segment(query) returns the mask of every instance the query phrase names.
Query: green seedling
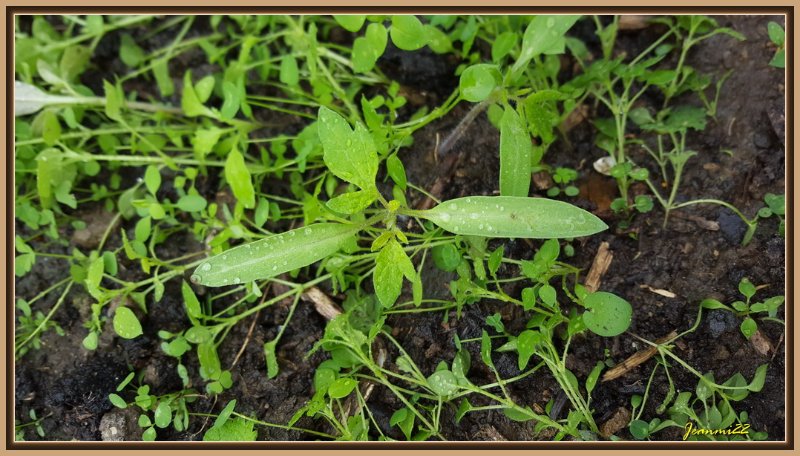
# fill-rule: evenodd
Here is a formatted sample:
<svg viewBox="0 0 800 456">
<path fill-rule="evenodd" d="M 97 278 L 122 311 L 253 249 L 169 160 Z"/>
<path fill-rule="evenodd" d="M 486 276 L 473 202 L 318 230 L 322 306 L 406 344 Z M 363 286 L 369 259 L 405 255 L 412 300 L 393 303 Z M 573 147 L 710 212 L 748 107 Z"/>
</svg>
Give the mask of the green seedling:
<svg viewBox="0 0 800 456">
<path fill-rule="evenodd" d="M 704 300 L 699 307 L 697 316 L 692 327 L 659 345 L 640 338 L 637 339 L 657 349 L 657 363 L 651 374 L 643 396 L 635 395 L 631 397 L 632 417 L 628 429 L 637 440 L 650 439 L 656 432 L 669 427 L 673 427 L 691 431 L 686 424 L 691 422 L 693 429 L 723 429 L 734 428 L 739 431 L 736 435 L 690 432 L 684 436 L 684 440 L 764 440 L 768 434 L 750 429 L 747 412 L 736 413 L 732 403 L 742 401 L 752 392 L 760 392 L 765 383 L 768 365 L 764 364 L 757 367 L 752 379 L 749 383 L 741 373 L 737 372 L 723 383 L 716 383 L 713 372 L 703 374 L 691 366 L 673 352 L 673 342 L 680 338 L 697 330 L 701 322 L 704 309 L 725 308 L 721 303 Z M 652 394 L 651 387 L 658 368 L 663 368 L 668 382 L 667 392 L 662 402 L 655 410 L 659 414 L 668 413 L 669 419 L 652 418 L 649 422 L 641 419 L 647 403 Z M 691 392 L 677 392 L 670 371 L 674 362 L 698 378 L 694 401 Z M 756 292 L 750 281 L 743 281 L 740 285 L 746 293 Z"/>
<path fill-rule="evenodd" d="M 785 33 L 783 27 L 774 21 L 769 21 L 767 29 L 770 40 L 775 46 L 777 48 L 775 53 L 769 64 L 774 67 L 779 68 L 785 68 Z"/>
<path fill-rule="evenodd" d="M 116 393 L 109 394 L 108 399 L 117 408 L 124 409 L 130 406 L 135 406 L 142 410 L 138 420 L 139 427 L 143 429 L 142 440 L 149 441 L 155 440 L 157 436 L 157 429 L 164 429 L 171 425 L 178 433 L 188 429 L 189 421 L 189 413 L 187 405 L 195 401 L 199 395 L 189 388 L 185 390 L 160 396 L 150 394 L 150 386 L 144 385 L 135 388 L 136 395 L 133 401 L 127 401 L 119 394 L 135 379 L 136 373 L 132 372 L 117 386 Z M 152 416 L 147 412 L 152 412 Z"/>
<path fill-rule="evenodd" d="M 764 201 L 767 205 L 760 209 L 757 214 L 759 218 L 771 218 L 773 215 L 779 219 L 778 233 L 781 237 L 785 236 L 785 194 L 777 194 L 767 193 L 764 197 Z"/>
<path fill-rule="evenodd" d="M 745 297 L 744 301 L 738 300 L 726 305 L 714 299 L 706 299 L 702 301 L 701 306 L 707 309 L 721 309 L 729 311 L 744 319 L 739 327 L 745 338 L 750 339 L 758 329 L 756 318 L 763 321 L 770 321 L 785 324 L 777 316 L 780 307 L 784 304 L 785 296 L 775 296 L 767 299 L 761 302 L 751 302 L 751 298 L 756 294 L 757 289 L 747 278 L 743 278 L 739 284 L 739 292 Z M 757 314 L 763 314 L 761 317 Z"/>
<path fill-rule="evenodd" d="M 550 197 L 555 197 L 563 192 L 566 196 L 573 197 L 578 196 L 579 190 L 573 183 L 578 177 L 577 171 L 571 168 L 559 167 L 555 169 L 552 175 L 553 181 L 558 185 L 548 189 L 547 194 Z"/>
<path fill-rule="evenodd" d="M 213 287 L 241 283 L 268 278 L 309 265 L 335 253 L 348 243 L 355 241 L 357 232 L 373 229 L 381 221 L 387 226 L 374 241 L 372 250 L 380 250 L 373 279 L 384 306 L 392 306 L 404 277 L 415 282 L 417 276 L 407 254 L 398 241 L 404 242 L 406 236 L 395 228 L 394 217 L 404 214 L 428 220 L 452 233 L 485 237 L 544 238 L 589 236 L 605 229 L 606 225 L 595 216 L 567 203 L 537 198 L 475 196 L 446 201 L 429 210 L 422 211 L 403 208 L 398 201 L 386 202 L 377 190 L 375 179 L 379 163 L 374 142 L 363 125 L 357 123 L 354 131 L 341 116 L 326 108 L 320 108 L 318 129 L 327 167 L 337 177 L 355 186 L 358 190 L 337 196 L 326 203 L 333 212 L 354 216 L 361 213 L 376 200 L 381 199 L 384 207 L 360 223 L 332 223 L 314 224 L 243 245 L 203 262 L 192 276 L 192 282 Z"/>
<path fill-rule="evenodd" d="M 15 419 L 15 436 L 14 440 L 17 442 L 21 442 L 26 441 L 25 434 L 27 428 L 33 427 L 38 437 L 44 439 L 46 434 L 42 425 L 43 420 L 51 416 L 53 414 L 48 414 L 38 418 L 35 409 L 31 408 L 29 411 L 28 415 L 31 421 L 24 423 L 17 419 Z"/>
</svg>

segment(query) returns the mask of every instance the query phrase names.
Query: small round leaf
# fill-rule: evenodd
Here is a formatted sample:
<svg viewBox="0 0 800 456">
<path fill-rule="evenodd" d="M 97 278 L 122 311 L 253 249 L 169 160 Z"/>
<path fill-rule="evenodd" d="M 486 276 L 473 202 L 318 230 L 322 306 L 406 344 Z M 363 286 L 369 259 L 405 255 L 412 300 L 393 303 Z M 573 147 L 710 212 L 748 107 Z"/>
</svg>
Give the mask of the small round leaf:
<svg viewBox="0 0 800 456">
<path fill-rule="evenodd" d="M 608 337 L 612 337 L 621 334 L 630 326 L 632 314 L 632 309 L 630 303 L 623 299 L 611 293 L 605 292 L 595 292 L 587 296 L 584 300 L 584 305 L 588 309 L 583 315 L 583 319 L 588 329 L 601 336 Z"/>
<path fill-rule="evenodd" d="M 117 334 L 121 337 L 127 339 L 132 339 L 143 334 L 142 326 L 135 315 L 132 310 L 126 307 L 119 307 L 115 313 L 113 321 L 113 326 Z"/>
</svg>

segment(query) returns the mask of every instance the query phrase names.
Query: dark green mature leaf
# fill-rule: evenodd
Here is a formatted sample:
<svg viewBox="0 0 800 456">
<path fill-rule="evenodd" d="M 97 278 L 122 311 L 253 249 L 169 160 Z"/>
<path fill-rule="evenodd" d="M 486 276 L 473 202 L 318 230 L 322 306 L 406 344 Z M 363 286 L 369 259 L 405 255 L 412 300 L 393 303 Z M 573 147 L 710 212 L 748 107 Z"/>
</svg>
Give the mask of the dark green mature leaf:
<svg viewBox="0 0 800 456">
<path fill-rule="evenodd" d="M 531 158 L 533 151 L 531 139 L 524 121 L 512 107 L 506 107 L 500 125 L 500 195 L 505 196 L 511 196 L 524 197 L 528 196 L 531 178 Z"/>
<path fill-rule="evenodd" d="M 614 294 L 606 292 L 594 292 L 584 298 L 584 304 L 588 310 L 583 315 L 583 319 L 587 327 L 596 334 L 606 337 L 612 337 L 621 334 L 630 326 L 632 314 L 632 309 L 630 304 L 625 300 Z"/>
</svg>

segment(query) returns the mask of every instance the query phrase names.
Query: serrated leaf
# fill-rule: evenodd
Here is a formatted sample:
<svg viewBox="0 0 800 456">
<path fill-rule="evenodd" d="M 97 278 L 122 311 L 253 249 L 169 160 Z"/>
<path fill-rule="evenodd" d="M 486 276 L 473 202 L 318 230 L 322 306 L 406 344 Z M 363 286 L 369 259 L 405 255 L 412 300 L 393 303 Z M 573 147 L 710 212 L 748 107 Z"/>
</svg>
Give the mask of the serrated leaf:
<svg viewBox="0 0 800 456">
<path fill-rule="evenodd" d="M 382 248 L 376 259 L 376 266 L 373 275 L 373 285 L 377 296 L 381 304 L 387 308 L 393 305 L 401 293 L 403 279 L 404 275 L 409 281 L 413 281 L 416 275 L 413 265 L 407 254 L 396 240 L 392 239 Z"/>
<path fill-rule="evenodd" d="M 326 165 L 331 172 L 338 177 L 357 186 L 363 190 L 370 190 L 375 188 L 375 180 L 379 162 L 375 145 L 372 137 L 362 124 L 357 123 L 355 129 L 351 129 L 347 121 L 337 113 L 325 107 L 321 107 L 318 114 L 319 122 L 317 129 L 324 153 L 323 158 Z"/>
</svg>

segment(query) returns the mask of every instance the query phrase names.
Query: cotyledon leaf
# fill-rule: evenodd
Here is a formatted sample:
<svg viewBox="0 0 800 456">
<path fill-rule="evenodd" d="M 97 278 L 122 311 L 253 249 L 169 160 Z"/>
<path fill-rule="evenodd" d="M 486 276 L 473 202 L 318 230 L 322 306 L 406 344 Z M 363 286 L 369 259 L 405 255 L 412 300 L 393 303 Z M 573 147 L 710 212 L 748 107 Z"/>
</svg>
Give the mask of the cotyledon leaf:
<svg viewBox="0 0 800 456">
<path fill-rule="evenodd" d="M 414 214 L 429 220 L 442 228 L 455 234 L 491 237 L 522 238 L 571 238 L 591 235 L 607 229 L 607 225 L 595 215 L 568 203 L 551 199 L 508 196 L 470 196 L 446 201 L 429 210 L 421 211 Z"/>
<path fill-rule="evenodd" d="M 360 225 L 329 223 L 318 223 L 279 234 L 273 235 L 263 239 L 236 247 L 206 260 L 198 266 L 191 277 L 193 283 L 212 287 L 231 285 L 268 278 L 309 265 L 334 253 L 350 238 L 360 230 Z"/>
</svg>

